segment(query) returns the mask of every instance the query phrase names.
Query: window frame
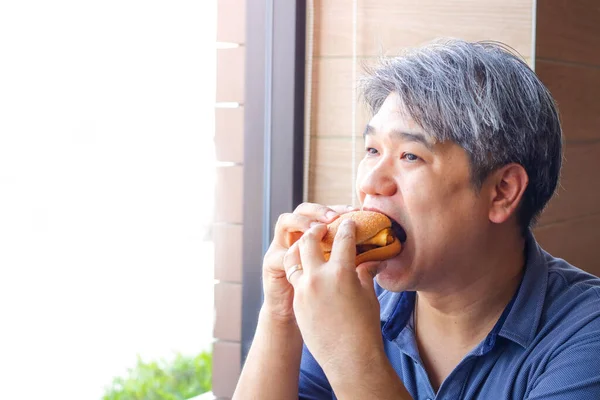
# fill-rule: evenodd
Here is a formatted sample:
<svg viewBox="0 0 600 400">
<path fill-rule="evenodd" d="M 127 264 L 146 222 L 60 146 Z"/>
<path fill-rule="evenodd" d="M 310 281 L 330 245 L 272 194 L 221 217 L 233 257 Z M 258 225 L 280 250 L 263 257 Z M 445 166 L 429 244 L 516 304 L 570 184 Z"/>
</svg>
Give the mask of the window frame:
<svg viewBox="0 0 600 400">
<path fill-rule="evenodd" d="M 241 361 L 243 365 L 253 339 L 263 298 L 261 277 L 262 259 L 272 239 L 274 226 L 280 214 L 291 211 L 302 202 L 304 161 L 304 101 L 305 65 L 306 1 L 248 0 L 246 4 L 246 44 L 244 142 L 244 188 L 243 223 Z"/>
</svg>

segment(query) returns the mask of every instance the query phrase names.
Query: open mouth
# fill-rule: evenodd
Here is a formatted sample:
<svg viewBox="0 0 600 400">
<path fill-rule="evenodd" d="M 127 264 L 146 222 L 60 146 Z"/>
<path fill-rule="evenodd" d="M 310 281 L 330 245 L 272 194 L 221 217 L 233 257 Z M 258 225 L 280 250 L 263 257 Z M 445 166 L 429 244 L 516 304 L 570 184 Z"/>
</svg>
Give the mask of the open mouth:
<svg viewBox="0 0 600 400">
<path fill-rule="evenodd" d="M 393 219 L 391 217 L 390 219 L 392 222 L 392 230 L 394 234 L 400 241 L 402 243 L 406 242 L 407 238 L 406 232 L 400 224 Z"/>
</svg>

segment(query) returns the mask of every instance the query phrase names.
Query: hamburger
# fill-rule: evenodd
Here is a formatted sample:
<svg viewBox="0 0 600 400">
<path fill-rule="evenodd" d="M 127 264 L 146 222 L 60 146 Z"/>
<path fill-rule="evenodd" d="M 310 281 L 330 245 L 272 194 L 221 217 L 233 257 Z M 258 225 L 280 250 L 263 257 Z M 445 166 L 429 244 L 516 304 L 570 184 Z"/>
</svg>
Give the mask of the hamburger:
<svg viewBox="0 0 600 400">
<path fill-rule="evenodd" d="M 355 222 L 356 232 L 356 266 L 364 262 L 371 261 L 382 261 L 394 257 L 400 253 L 402 249 L 402 243 L 406 238 L 404 231 L 399 225 L 384 214 L 372 211 L 355 211 L 343 214 L 328 226 L 328 230 L 321 243 L 326 261 L 329 260 L 335 235 L 341 222 L 347 219 L 351 219 Z"/>
</svg>

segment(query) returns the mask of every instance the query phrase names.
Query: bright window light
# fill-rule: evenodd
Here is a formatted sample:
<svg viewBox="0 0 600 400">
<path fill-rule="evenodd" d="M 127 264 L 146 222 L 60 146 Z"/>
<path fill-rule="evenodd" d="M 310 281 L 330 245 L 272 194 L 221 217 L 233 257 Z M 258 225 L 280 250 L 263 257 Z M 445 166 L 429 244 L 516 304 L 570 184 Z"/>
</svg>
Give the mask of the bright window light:
<svg viewBox="0 0 600 400">
<path fill-rule="evenodd" d="M 135 364 L 137 353 L 146 359 L 171 356 L 175 351 L 193 354 L 210 347 L 212 332 L 213 247 L 207 236 L 207 226 L 212 219 L 214 188 L 214 128 L 216 12 L 215 1 L 176 1 L 108 0 L 95 2 L 26 0 L 0 2 L 0 373 L 3 399 L 99 399 L 114 377 Z"/>
</svg>

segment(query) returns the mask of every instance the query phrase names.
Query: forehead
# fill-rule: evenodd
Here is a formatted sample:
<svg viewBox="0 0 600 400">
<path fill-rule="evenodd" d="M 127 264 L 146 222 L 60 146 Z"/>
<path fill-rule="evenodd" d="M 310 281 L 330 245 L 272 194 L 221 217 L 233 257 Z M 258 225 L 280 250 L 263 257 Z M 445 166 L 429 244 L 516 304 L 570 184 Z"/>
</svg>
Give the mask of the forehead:
<svg viewBox="0 0 600 400">
<path fill-rule="evenodd" d="M 417 123 L 405 112 L 405 108 L 400 98 L 396 93 L 392 92 L 385 100 L 380 108 L 368 123 L 367 130 L 373 133 L 385 135 L 396 132 L 410 132 L 424 137 L 430 144 L 434 144 L 438 141 Z"/>
</svg>

